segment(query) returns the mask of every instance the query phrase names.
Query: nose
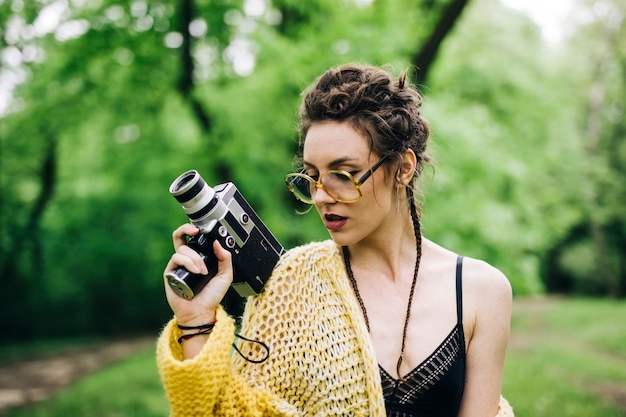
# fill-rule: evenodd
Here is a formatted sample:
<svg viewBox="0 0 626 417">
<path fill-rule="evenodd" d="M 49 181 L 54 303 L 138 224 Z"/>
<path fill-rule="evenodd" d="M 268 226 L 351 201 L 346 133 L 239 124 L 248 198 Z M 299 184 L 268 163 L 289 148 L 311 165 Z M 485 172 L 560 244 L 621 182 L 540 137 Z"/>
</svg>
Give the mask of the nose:
<svg viewBox="0 0 626 417">
<path fill-rule="evenodd" d="M 314 193 L 312 196 L 313 201 L 315 205 L 321 205 L 335 203 L 336 201 L 332 196 L 327 193 L 323 186 L 316 186 L 316 190 L 315 188 Z"/>
</svg>

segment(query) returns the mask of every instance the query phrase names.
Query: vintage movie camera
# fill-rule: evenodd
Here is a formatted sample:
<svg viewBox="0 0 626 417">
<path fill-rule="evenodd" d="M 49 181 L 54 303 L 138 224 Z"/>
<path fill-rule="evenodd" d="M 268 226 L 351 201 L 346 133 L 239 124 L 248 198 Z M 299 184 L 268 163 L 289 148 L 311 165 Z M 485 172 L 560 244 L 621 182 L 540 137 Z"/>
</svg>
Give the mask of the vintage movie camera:
<svg viewBox="0 0 626 417">
<path fill-rule="evenodd" d="M 168 283 L 176 294 L 186 299 L 191 299 L 216 275 L 218 262 L 213 250 L 213 241 L 218 240 L 220 244 L 232 254 L 233 272 L 233 287 L 242 298 L 259 293 L 270 276 L 277 262 L 285 250 L 254 211 L 233 183 L 229 182 L 212 187 L 208 186 L 196 170 L 191 170 L 182 174 L 173 181 L 169 190 L 180 204 L 191 221 L 200 231 L 197 235 L 188 238 L 188 246 L 200 254 L 209 272 L 205 275 L 191 273 L 182 266 L 166 275 Z"/>
</svg>

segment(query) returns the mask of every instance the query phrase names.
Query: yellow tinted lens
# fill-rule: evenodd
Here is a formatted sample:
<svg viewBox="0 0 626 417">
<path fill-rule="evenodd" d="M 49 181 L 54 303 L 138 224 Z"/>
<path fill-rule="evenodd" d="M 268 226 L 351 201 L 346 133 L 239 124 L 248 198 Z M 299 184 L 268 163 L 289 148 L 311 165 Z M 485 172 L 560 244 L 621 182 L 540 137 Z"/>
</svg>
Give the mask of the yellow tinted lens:
<svg viewBox="0 0 626 417">
<path fill-rule="evenodd" d="M 290 174 L 285 177 L 285 181 L 288 187 L 297 199 L 308 204 L 314 204 L 313 197 L 317 189 L 320 188 L 327 194 L 338 202 L 352 202 L 358 200 L 361 195 L 354 179 L 350 174 L 344 171 L 333 170 L 323 174 L 317 181 L 308 175 L 301 173 Z"/>
<path fill-rule="evenodd" d="M 285 179 L 289 188 L 297 199 L 306 203 L 312 204 L 311 190 L 315 188 L 315 184 L 312 179 L 308 176 L 304 174 L 289 174 Z"/>
<path fill-rule="evenodd" d="M 320 179 L 326 192 L 338 201 L 347 201 L 347 202 L 356 200 L 361 196 L 355 184 L 355 181 L 349 173 L 342 171 L 329 171 Z"/>
</svg>

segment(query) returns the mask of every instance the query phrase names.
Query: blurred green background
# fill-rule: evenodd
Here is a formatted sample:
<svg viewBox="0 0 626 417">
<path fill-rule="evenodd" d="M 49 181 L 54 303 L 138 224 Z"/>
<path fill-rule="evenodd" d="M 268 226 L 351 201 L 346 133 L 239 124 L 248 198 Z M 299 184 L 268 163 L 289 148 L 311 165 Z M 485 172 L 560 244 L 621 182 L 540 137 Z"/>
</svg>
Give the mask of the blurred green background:
<svg viewBox="0 0 626 417">
<path fill-rule="evenodd" d="M 17 344 L 52 338 L 155 334 L 171 314 L 163 295 L 161 273 L 171 252 L 171 230 L 188 220 L 167 189 L 174 178 L 187 169 L 197 169 L 210 184 L 233 181 L 286 248 L 328 236 L 314 213 L 300 215 L 281 178 L 293 169 L 291 158 L 297 143 L 295 124 L 301 90 L 328 67 L 354 61 L 411 70 L 411 77 L 425 97 L 424 114 L 431 124 L 434 167 L 425 171 L 422 182 L 423 231 L 429 238 L 459 253 L 487 260 L 509 276 L 516 298 L 551 294 L 599 298 L 599 305 L 622 306 L 626 290 L 626 117 L 626 0 L 549 0 L 543 9 L 570 4 L 561 14 L 558 36 L 515 8 L 512 0 L 181 0 L 177 1 L 55 0 L 0 0 L 0 263 L 2 282 L 0 293 L 0 343 Z M 626 341 L 617 351 L 624 356 Z"/>
</svg>

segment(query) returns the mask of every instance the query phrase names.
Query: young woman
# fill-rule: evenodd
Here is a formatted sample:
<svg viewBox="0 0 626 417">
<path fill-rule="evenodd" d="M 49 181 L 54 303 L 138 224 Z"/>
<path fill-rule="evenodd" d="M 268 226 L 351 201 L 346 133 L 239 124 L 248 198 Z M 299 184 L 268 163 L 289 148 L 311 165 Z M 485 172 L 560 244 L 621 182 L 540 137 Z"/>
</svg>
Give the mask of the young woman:
<svg viewBox="0 0 626 417">
<path fill-rule="evenodd" d="M 301 152 L 298 172 L 284 178 L 297 199 L 315 206 L 332 239 L 292 249 L 282 257 L 262 293 L 248 300 L 240 333 L 252 341 L 240 340 L 236 343 L 241 354 L 231 354 L 235 325 L 219 305 L 232 281 L 231 256 L 216 242 L 213 247 L 219 262 L 219 272 L 193 300 L 180 299 L 166 284 L 167 298 L 175 316 L 162 332 L 158 344 L 158 364 L 174 416 L 244 415 L 299 416 L 451 416 L 476 417 L 513 416 L 513 412 L 500 393 L 511 311 L 511 289 L 507 277 L 483 261 L 462 257 L 422 237 L 414 184 L 428 158 L 425 152 L 430 129 L 420 114 L 421 98 L 402 75 L 396 80 L 383 68 L 360 65 L 347 65 L 326 71 L 305 93 L 300 113 Z M 185 236 L 199 233 L 195 226 L 187 223 L 173 232 L 175 252 L 166 268 L 165 274 L 182 265 L 192 272 L 208 273 L 202 259 L 185 244 Z"/>
</svg>

